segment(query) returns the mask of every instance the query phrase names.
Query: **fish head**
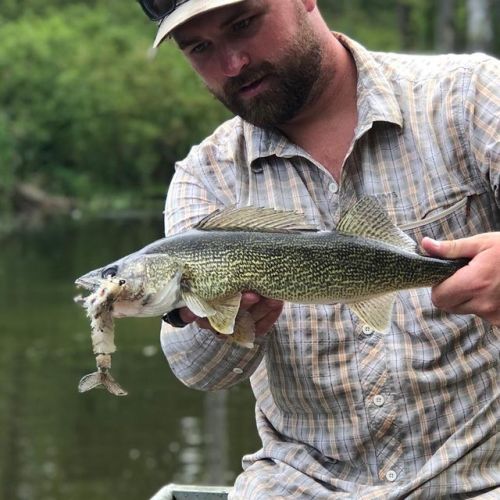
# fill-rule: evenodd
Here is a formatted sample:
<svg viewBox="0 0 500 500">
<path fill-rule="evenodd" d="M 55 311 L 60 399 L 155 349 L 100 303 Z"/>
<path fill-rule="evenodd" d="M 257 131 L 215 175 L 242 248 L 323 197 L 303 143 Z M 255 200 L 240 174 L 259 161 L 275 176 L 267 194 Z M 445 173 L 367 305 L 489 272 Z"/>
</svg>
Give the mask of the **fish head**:
<svg viewBox="0 0 500 500">
<path fill-rule="evenodd" d="M 74 283 L 78 286 L 84 288 L 93 293 L 101 287 L 103 283 L 112 281 L 120 286 L 120 291 L 113 303 L 113 317 L 124 317 L 128 316 L 141 317 L 161 315 L 181 305 L 181 287 L 182 267 L 174 260 L 163 254 L 133 254 L 98 269 L 93 270 L 78 278 Z"/>
</svg>

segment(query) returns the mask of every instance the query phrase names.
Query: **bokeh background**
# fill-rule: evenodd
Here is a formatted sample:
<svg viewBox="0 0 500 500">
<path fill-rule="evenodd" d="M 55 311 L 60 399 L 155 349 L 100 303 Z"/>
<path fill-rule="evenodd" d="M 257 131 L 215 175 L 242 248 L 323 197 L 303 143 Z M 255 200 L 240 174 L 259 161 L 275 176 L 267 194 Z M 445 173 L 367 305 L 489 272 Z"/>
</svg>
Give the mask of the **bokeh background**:
<svg viewBox="0 0 500 500">
<path fill-rule="evenodd" d="M 81 395 L 75 390 L 80 376 L 93 370 L 89 325 L 82 310 L 73 303 L 75 277 L 145 245 L 163 234 L 161 211 L 174 164 L 229 114 L 204 89 L 173 45 L 165 42 L 157 53 L 150 49 L 155 30 L 134 0 L 0 0 L 0 500 L 82 500 L 90 498 L 148 498 L 167 482 L 231 484 L 239 470 L 241 456 L 258 448 L 251 391 L 247 383 L 219 393 L 201 393 L 184 387 L 171 373 L 159 346 L 159 319 L 129 319 L 116 321 L 118 353 L 114 356 L 114 375 L 131 394 L 126 398 L 115 398 L 99 390 Z M 421 53 L 481 51 L 500 55 L 500 3 L 493 0 L 319 0 L 319 5 L 332 28 L 353 37 L 371 49 Z"/>
</svg>

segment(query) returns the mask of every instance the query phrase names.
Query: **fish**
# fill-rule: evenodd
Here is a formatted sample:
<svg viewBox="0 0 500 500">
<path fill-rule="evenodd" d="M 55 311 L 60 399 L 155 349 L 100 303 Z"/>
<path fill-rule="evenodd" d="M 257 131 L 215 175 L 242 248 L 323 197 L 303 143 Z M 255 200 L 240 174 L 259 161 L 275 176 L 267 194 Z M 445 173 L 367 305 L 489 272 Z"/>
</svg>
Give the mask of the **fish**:
<svg viewBox="0 0 500 500">
<path fill-rule="evenodd" d="M 104 387 L 111 393 L 118 396 L 123 396 L 128 394 L 114 379 L 110 374 L 111 364 L 111 354 L 117 350 L 114 341 L 114 320 L 112 312 L 112 305 L 119 297 L 123 290 L 124 283 L 111 277 L 105 277 L 94 292 L 85 297 L 79 296 L 75 297 L 75 302 L 80 303 L 86 310 L 91 322 L 91 335 L 94 353 L 96 358 L 97 371 L 83 377 L 79 383 L 79 392 L 85 392 L 96 387 Z"/>
<path fill-rule="evenodd" d="M 243 347 L 254 347 L 255 326 L 249 313 L 239 309 L 242 292 L 254 292 L 264 297 L 300 304 L 346 304 L 358 318 L 377 332 L 386 333 L 389 329 L 397 291 L 432 286 L 446 279 L 468 263 L 465 259 L 449 260 L 435 258 L 418 253 L 416 242 L 394 224 L 377 201 L 369 196 L 360 199 L 343 216 L 334 231 L 324 231 L 307 222 L 303 214 L 260 207 L 227 207 L 216 211 L 204 218 L 190 230 L 162 238 L 125 257 L 89 272 L 76 280 L 76 285 L 90 291 L 90 296 L 78 299 L 91 319 L 93 349 L 97 359 L 98 371 L 83 378 L 78 386 L 81 393 L 101 385 L 116 396 L 126 393 L 110 375 L 110 356 L 115 350 L 113 339 L 113 318 L 162 316 L 176 308 L 186 306 L 199 317 L 207 318 L 212 328 Z"/>
</svg>

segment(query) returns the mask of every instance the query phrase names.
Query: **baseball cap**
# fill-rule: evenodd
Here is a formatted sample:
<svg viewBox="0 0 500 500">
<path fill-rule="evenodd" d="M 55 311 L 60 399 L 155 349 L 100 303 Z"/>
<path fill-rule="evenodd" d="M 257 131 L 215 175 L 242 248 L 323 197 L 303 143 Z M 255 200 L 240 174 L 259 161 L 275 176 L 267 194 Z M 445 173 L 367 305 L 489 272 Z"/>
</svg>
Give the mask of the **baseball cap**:
<svg viewBox="0 0 500 500">
<path fill-rule="evenodd" d="M 170 33 L 173 29 L 199 14 L 228 5 L 239 3 L 246 0 L 138 0 L 143 9 L 150 19 L 158 21 L 158 31 L 153 44 L 154 48 L 158 47 L 161 43 Z"/>
</svg>

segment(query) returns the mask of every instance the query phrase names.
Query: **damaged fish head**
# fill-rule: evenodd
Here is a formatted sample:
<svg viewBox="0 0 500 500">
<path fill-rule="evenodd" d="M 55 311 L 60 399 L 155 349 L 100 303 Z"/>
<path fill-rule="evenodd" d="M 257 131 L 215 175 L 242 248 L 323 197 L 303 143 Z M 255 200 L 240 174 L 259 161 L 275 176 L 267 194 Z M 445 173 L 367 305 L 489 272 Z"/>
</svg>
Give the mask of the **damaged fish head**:
<svg viewBox="0 0 500 500">
<path fill-rule="evenodd" d="M 138 317 L 159 316 L 181 305 L 180 292 L 180 285 L 182 274 L 181 266 L 173 259 L 164 254 L 151 254 L 135 253 L 101 268 L 96 269 L 82 276 L 75 281 L 76 285 L 84 288 L 93 293 L 102 288 L 104 283 L 113 283 L 119 286 L 120 290 L 113 298 L 113 317 L 124 317 L 131 316 Z"/>
</svg>

